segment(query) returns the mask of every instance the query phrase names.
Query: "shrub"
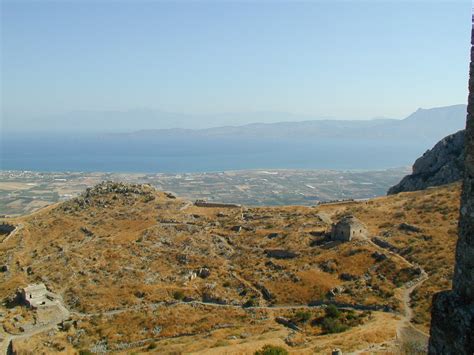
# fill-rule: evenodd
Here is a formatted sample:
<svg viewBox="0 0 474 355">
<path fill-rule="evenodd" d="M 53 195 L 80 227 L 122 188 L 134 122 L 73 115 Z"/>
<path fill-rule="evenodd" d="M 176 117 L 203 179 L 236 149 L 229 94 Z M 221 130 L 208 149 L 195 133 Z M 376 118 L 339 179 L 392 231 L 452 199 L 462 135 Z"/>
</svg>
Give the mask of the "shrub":
<svg viewBox="0 0 474 355">
<path fill-rule="evenodd" d="M 256 306 L 256 302 L 254 298 L 252 298 L 250 299 L 243 304 L 243 307 L 247 308 L 250 307 L 254 307 Z"/>
<path fill-rule="evenodd" d="M 261 349 L 259 350 L 254 353 L 256 355 L 287 355 L 289 354 L 287 350 L 285 348 L 278 346 L 270 345 L 266 345 Z"/>
<path fill-rule="evenodd" d="M 331 304 L 332 305 L 327 306 L 325 310 L 326 317 L 331 318 L 337 318 L 340 316 L 340 312 L 336 306 Z"/>
<path fill-rule="evenodd" d="M 294 318 L 296 322 L 306 323 L 311 317 L 311 312 L 307 311 L 305 311 L 299 310 L 301 311 L 297 311 Z"/>
<path fill-rule="evenodd" d="M 183 300 L 183 299 L 185 296 L 183 292 L 179 290 L 173 293 L 173 298 L 176 300 Z"/>
<path fill-rule="evenodd" d="M 325 333 L 339 333 L 345 331 L 350 327 L 348 326 L 343 324 L 337 319 L 327 317 L 329 318 L 325 318 L 322 322 L 322 328 Z"/>
</svg>

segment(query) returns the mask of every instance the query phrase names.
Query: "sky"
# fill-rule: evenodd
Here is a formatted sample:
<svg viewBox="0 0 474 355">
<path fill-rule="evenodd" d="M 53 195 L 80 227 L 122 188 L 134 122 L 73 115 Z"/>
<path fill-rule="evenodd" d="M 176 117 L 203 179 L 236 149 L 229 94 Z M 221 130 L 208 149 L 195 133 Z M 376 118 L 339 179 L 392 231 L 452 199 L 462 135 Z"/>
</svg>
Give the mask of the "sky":
<svg viewBox="0 0 474 355">
<path fill-rule="evenodd" d="M 159 110 L 197 115 L 205 127 L 206 115 L 223 113 L 282 112 L 317 117 L 367 119 L 380 116 L 402 118 L 421 107 L 425 108 L 466 103 L 471 17 L 471 0 L 444 1 L 282 1 L 81 1 L 77 0 L 49 1 L 2 0 L 1 17 L 1 75 L 2 121 L 20 125 L 26 118 L 50 124 L 46 117 L 84 110 L 95 111 Z"/>
</svg>

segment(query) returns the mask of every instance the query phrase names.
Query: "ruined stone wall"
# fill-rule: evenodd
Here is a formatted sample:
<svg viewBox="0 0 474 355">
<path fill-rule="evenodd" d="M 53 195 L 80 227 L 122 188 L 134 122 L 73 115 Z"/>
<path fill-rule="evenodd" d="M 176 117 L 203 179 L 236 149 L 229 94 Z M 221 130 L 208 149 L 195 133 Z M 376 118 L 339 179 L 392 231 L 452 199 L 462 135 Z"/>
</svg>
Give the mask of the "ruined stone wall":
<svg viewBox="0 0 474 355">
<path fill-rule="evenodd" d="M 238 204 L 226 203 L 213 202 L 209 202 L 202 200 L 198 200 L 193 204 L 198 207 L 220 208 L 241 208 L 241 205 Z"/>
<path fill-rule="evenodd" d="M 469 77 L 469 92 L 467 114 L 465 157 L 465 168 L 461 201 L 459 228 L 459 235 L 456 250 L 456 259 L 452 290 L 438 293 L 433 297 L 432 318 L 430 333 L 429 354 L 474 354 L 474 26 L 471 37 L 471 57 Z"/>
</svg>

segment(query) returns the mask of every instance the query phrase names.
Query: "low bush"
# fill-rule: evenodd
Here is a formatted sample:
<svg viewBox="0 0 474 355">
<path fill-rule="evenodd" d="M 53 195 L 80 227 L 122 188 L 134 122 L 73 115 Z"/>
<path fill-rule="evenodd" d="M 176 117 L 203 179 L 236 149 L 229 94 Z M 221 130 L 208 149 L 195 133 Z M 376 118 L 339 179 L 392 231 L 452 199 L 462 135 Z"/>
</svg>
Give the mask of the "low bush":
<svg viewBox="0 0 474 355">
<path fill-rule="evenodd" d="M 278 346 L 270 345 L 266 345 L 261 349 L 259 350 L 254 353 L 256 355 L 287 355 L 289 354 L 287 350 L 285 348 Z"/>
<path fill-rule="evenodd" d="M 179 290 L 173 293 L 173 298 L 176 300 L 183 300 L 185 296 L 183 292 Z"/>
</svg>

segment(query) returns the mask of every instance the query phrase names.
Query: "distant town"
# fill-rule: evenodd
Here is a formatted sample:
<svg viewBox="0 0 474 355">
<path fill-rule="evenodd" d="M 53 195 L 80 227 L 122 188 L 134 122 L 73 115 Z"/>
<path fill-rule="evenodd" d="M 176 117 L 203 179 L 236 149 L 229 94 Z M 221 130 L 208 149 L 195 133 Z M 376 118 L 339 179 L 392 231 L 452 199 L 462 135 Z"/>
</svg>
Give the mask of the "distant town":
<svg viewBox="0 0 474 355">
<path fill-rule="evenodd" d="M 120 181 L 134 183 L 147 183 L 161 190 L 169 192 L 186 199 L 241 204 L 250 206 L 275 205 L 313 205 L 334 200 L 363 199 L 384 195 L 389 187 L 395 184 L 405 175 L 410 173 L 410 169 L 406 167 L 375 171 L 296 170 L 249 170 L 199 173 L 167 174 L 163 173 L 149 174 L 132 173 L 48 172 L 18 171 L 0 171 L 0 215 L 14 216 L 30 213 L 50 204 L 69 199 L 79 194 L 87 188 L 105 180 Z"/>
</svg>

